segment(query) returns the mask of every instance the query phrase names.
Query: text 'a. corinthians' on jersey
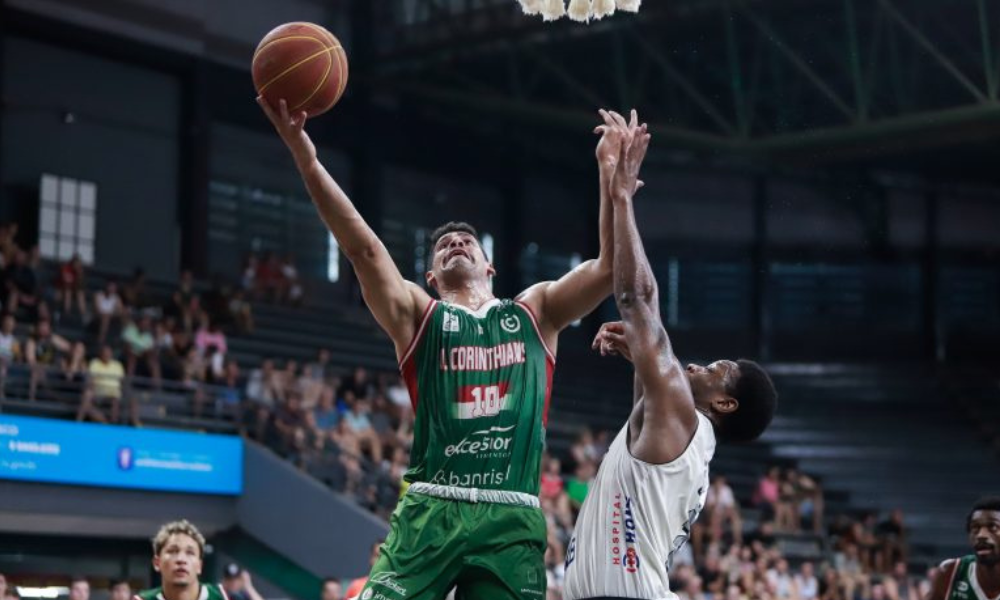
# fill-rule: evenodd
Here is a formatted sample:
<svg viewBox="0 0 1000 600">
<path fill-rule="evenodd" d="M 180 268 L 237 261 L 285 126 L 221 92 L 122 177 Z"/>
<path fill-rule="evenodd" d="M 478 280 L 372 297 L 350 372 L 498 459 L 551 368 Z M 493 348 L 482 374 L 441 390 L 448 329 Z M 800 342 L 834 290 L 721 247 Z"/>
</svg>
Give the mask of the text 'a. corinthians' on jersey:
<svg viewBox="0 0 1000 600">
<path fill-rule="evenodd" d="M 433 301 L 426 308 L 416 336 L 399 364 L 415 410 L 414 442 L 406 481 L 522 492 L 537 495 L 552 377 L 555 361 L 541 337 L 536 320 L 529 307 L 516 301 L 494 299 L 476 311 L 447 302 Z"/>
</svg>

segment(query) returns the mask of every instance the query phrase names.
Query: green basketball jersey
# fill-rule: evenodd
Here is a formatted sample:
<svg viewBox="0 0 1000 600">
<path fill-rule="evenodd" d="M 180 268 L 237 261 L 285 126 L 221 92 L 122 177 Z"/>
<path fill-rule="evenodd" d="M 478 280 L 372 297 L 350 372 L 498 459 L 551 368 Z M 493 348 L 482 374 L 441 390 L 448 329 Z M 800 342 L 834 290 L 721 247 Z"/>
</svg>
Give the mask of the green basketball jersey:
<svg viewBox="0 0 1000 600">
<path fill-rule="evenodd" d="M 946 598 L 946 600 L 989 600 L 976 579 L 975 571 L 977 564 L 976 555 L 969 555 L 959 559 L 959 562 L 954 571 Z"/>
<path fill-rule="evenodd" d="M 417 333 L 400 365 L 415 411 L 414 437 L 410 468 L 404 477 L 408 483 L 421 482 L 459 487 L 520 492 L 537 496 L 554 362 L 539 333 L 534 316 L 525 304 L 513 301 L 493 299 L 476 312 L 451 303 L 432 301 L 427 308 Z"/>
<path fill-rule="evenodd" d="M 220 584 L 201 584 L 199 596 L 198 600 L 228 600 L 228 597 Z M 133 600 L 166 600 L 161 587 L 142 591 L 137 593 L 133 596 Z"/>
</svg>

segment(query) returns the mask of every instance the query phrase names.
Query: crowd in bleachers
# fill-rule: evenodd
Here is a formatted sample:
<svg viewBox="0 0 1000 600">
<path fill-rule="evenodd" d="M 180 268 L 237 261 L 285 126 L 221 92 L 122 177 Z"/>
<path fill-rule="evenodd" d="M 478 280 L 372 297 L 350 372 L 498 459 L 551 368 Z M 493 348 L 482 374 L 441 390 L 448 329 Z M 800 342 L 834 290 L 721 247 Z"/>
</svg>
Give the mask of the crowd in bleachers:
<svg viewBox="0 0 1000 600">
<path fill-rule="evenodd" d="M 299 305 L 305 294 L 291 257 L 249 255 L 238 282 L 230 285 L 219 280 L 201 289 L 186 270 L 171 293 L 160 298 L 150 292 L 141 269 L 121 284 L 114 279 L 92 282 L 78 257 L 58 265 L 42 265 L 37 248 L 26 250 L 17 245 L 17 226 L 0 226 L 0 300 L 4 312 L 0 328 L 0 393 L 73 403 L 76 419 L 141 425 L 142 413 L 134 389 L 170 389 L 188 397 L 191 417 L 227 420 L 243 435 L 264 444 L 340 492 L 346 493 L 374 512 L 387 518 L 399 495 L 413 437 L 413 415 L 407 391 L 397 373 L 369 373 L 365 368 L 331 364 L 331 351 L 320 348 L 309 363 L 273 356 L 243 366 L 229 356 L 229 336 L 251 335 L 255 329 L 253 302 L 270 302 Z M 875 516 L 826 518 L 820 482 L 794 469 L 774 467 L 762 476 L 751 498 L 738 498 L 722 476 L 714 478 L 705 510 L 693 530 L 691 543 L 675 557 L 671 585 L 683 600 L 917 600 L 925 594 L 928 579 L 908 575 L 904 518 L 898 513 L 879 523 Z M 546 556 L 551 598 L 559 598 L 566 547 L 577 513 L 610 442 L 608 432 L 582 431 L 565 456 L 543 457 L 540 499 L 549 523 L 549 548 Z M 812 533 L 827 551 L 817 560 L 790 561 L 779 549 L 781 534 Z M 755 522 L 745 522 L 743 509 L 755 509 Z M 42 273 L 54 273 L 47 284 Z"/>
</svg>

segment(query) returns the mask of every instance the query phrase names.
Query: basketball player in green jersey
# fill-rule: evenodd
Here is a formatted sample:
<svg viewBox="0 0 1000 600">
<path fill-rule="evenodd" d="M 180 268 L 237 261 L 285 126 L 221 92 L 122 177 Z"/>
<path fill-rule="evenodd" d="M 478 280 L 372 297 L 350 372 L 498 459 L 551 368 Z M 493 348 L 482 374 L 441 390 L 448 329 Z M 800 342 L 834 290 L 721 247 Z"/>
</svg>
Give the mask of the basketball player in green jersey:
<svg viewBox="0 0 1000 600">
<path fill-rule="evenodd" d="M 185 520 L 168 523 L 162 526 L 152 541 L 154 554 L 152 562 L 155 570 L 161 575 L 162 587 L 143 591 L 136 594 L 132 600 L 228 600 L 222 586 L 217 584 L 204 584 L 199 581 L 203 565 L 205 541 L 204 537 L 194 525 Z"/>
<path fill-rule="evenodd" d="M 994 600 L 1000 597 L 1000 497 L 983 498 L 974 505 L 967 518 L 967 531 L 974 553 L 960 558 L 946 560 L 940 567 L 929 594 L 925 600 Z"/>
<path fill-rule="evenodd" d="M 291 152 L 317 210 L 357 272 L 367 306 L 393 341 L 416 417 L 411 466 L 404 479 L 410 485 L 391 519 L 391 531 L 360 598 L 364 600 L 439 600 L 455 585 L 460 598 L 492 600 L 544 599 L 546 591 L 544 560 L 546 525 L 537 499 L 547 413 L 559 331 L 591 311 L 611 293 L 613 215 L 607 191 L 623 144 L 639 127 L 635 112 L 630 125 L 618 114 L 602 112 L 605 123 L 594 131 L 603 135 L 597 149 L 601 177 L 600 254 L 556 281 L 537 283 L 512 300 L 494 298 L 489 281 L 496 271 L 486 258 L 472 226 L 452 222 L 434 231 L 427 283 L 441 298 L 436 301 L 421 287 L 404 279 L 383 245 L 317 158 L 315 148 L 304 130 L 306 113 L 290 115 L 283 100 L 277 108 L 257 99 Z M 638 187 L 637 173 L 643 157 L 636 154 L 632 185 Z"/>
</svg>

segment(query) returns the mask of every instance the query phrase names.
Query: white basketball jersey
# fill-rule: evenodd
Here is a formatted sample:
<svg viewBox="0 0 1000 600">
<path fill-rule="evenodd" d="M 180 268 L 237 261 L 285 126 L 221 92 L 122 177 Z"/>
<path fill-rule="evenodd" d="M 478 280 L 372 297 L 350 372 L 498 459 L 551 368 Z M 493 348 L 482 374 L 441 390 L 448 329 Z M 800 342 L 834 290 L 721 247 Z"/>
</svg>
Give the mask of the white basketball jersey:
<svg viewBox="0 0 1000 600">
<path fill-rule="evenodd" d="M 565 600 L 578 600 L 606 596 L 655 600 L 676 600 L 677 596 L 669 591 L 668 573 L 673 555 L 687 540 L 692 525 L 704 506 L 709 486 L 709 464 L 714 454 L 716 443 L 712 422 L 699 412 L 697 431 L 684 453 L 672 462 L 660 465 L 646 463 L 633 457 L 628 448 L 628 422 L 614 440 L 585 499 L 567 552 L 564 596 Z"/>
</svg>

